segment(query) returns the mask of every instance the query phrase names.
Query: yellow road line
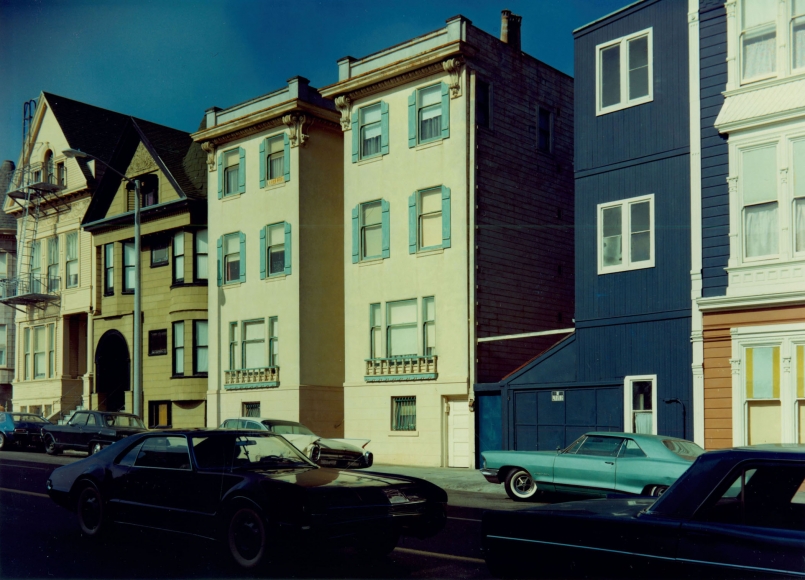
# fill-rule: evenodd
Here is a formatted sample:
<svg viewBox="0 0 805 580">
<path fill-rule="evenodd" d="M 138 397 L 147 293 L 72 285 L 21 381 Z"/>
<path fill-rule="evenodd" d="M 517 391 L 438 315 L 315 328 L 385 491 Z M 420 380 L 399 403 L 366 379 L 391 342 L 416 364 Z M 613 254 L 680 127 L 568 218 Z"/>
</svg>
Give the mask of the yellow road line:
<svg viewBox="0 0 805 580">
<path fill-rule="evenodd" d="M 407 548 L 397 547 L 394 551 L 423 556 L 434 557 L 443 559 L 460 561 L 479 564 L 485 564 L 485 560 L 476 558 L 466 557 L 448 554 L 438 553 Z"/>
<path fill-rule="evenodd" d="M 21 490 L 6 488 L 0 488 L 0 492 L 4 492 L 15 493 L 34 496 L 37 497 L 49 498 L 49 495 L 40 493 Z"/>
</svg>

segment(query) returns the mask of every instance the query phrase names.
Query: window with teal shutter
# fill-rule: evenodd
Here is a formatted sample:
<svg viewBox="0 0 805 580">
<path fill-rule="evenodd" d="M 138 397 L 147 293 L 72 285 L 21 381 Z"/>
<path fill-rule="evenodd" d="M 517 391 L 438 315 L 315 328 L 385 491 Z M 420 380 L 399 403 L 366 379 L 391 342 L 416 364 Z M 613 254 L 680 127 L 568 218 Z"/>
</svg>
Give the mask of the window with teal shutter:
<svg viewBox="0 0 805 580">
<path fill-rule="evenodd" d="M 388 154 L 389 150 L 389 124 L 388 120 L 389 110 L 388 104 L 384 102 L 379 102 L 360 108 L 353 116 L 353 142 L 353 162 L 362 159 L 366 159 Z"/>
<path fill-rule="evenodd" d="M 239 235 L 240 241 L 240 274 L 239 281 L 243 283 L 246 281 L 246 235 L 242 231 Z"/>
<path fill-rule="evenodd" d="M 389 213 L 390 205 L 386 200 L 381 200 L 382 214 L 382 258 L 390 258 L 390 211 Z"/>
<path fill-rule="evenodd" d="M 244 151 L 242 148 L 228 150 L 220 155 L 219 160 L 219 187 L 222 196 L 236 195 L 245 191 L 245 176 L 243 172 L 245 168 Z"/>
<path fill-rule="evenodd" d="M 442 248 L 451 248 L 451 192 L 449 188 L 441 185 L 442 211 Z"/>
<path fill-rule="evenodd" d="M 223 284 L 227 284 L 245 281 L 245 234 L 237 232 L 222 236 L 218 242 L 219 270 L 219 278 Z"/>
<path fill-rule="evenodd" d="M 284 180 L 287 182 L 290 181 L 290 143 L 288 134 L 284 132 L 283 137 L 283 150 L 284 154 L 283 169 Z"/>
<path fill-rule="evenodd" d="M 245 193 L 246 174 L 245 161 L 245 149 L 241 148 L 238 148 L 239 160 L 238 183 L 238 193 L 242 194 Z"/>
<path fill-rule="evenodd" d="M 418 212 L 417 211 L 418 203 L 417 205 L 418 191 L 409 196 L 408 203 L 409 239 L 409 254 L 415 254 L 417 251 L 417 216 Z"/>
<path fill-rule="evenodd" d="M 430 250 L 451 247 L 450 209 L 450 189 L 444 186 L 440 186 L 417 191 L 409 197 L 409 253 L 413 254 L 422 250 Z"/>
<path fill-rule="evenodd" d="M 385 102 L 381 102 L 381 155 L 387 155 L 389 152 L 389 105 Z"/>
<path fill-rule="evenodd" d="M 382 258 L 388 258 L 390 254 L 390 233 L 389 204 L 386 200 L 377 200 L 360 204 L 352 210 L 353 240 L 352 255 L 354 264 L 360 261 Z"/>
<path fill-rule="evenodd" d="M 352 220 L 352 263 L 357 263 L 360 259 L 360 234 L 359 217 L 360 205 L 359 205 L 352 209 L 351 222 Z"/>
<path fill-rule="evenodd" d="M 289 161 L 289 153 L 287 150 L 287 134 L 267 138 L 262 141 L 260 145 L 260 186 L 263 187 L 289 180 L 289 174 L 290 170 Z"/>
<path fill-rule="evenodd" d="M 283 221 L 275 224 L 265 226 L 261 231 L 261 279 L 283 275 L 289 275 L 291 271 L 290 259 L 291 255 L 291 225 Z"/>
<path fill-rule="evenodd" d="M 359 160 L 359 143 L 360 139 L 359 132 L 360 134 L 359 125 L 359 112 L 355 111 L 352 115 L 351 123 L 352 139 L 352 162 L 355 163 Z"/>
<path fill-rule="evenodd" d="M 285 221 L 284 226 L 284 242 L 285 260 L 284 271 L 285 275 L 291 275 L 291 225 Z"/>
<path fill-rule="evenodd" d="M 267 226 L 260 230 L 260 279 L 262 280 L 266 278 L 267 268 L 266 249 L 267 251 L 266 238 L 266 233 Z"/>
<path fill-rule="evenodd" d="M 446 83 L 442 82 L 416 90 L 409 96 L 408 105 L 409 147 L 414 147 L 418 144 L 449 138 L 449 106 L 450 102 L 449 87 Z"/>
<path fill-rule="evenodd" d="M 417 125 L 416 121 L 417 115 L 417 91 L 414 91 L 408 98 L 408 140 L 409 148 L 415 147 L 417 143 Z"/>
</svg>

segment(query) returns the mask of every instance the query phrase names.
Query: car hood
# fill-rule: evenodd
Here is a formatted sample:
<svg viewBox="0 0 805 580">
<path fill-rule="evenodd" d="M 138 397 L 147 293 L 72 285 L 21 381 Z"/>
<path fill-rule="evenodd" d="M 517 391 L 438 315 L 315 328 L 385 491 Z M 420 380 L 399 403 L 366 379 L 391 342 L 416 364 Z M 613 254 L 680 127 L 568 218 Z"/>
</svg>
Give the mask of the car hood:
<svg viewBox="0 0 805 580">
<path fill-rule="evenodd" d="M 260 471 L 265 477 L 275 481 L 280 481 L 296 485 L 305 488 L 319 488 L 334 487 L 347 488 L 351 487 L 362 488 L 372 487 L 379 488 L 400 485 L 406 485 L 419 482 L 417 480 L 389 474 L 384 474 L 362 471 L 348 471 L 336 469 L 311 467 L 292 470 L 268 470 Z"/>
<path fill-rule="evenodd" d="M 293 434 L 282 435 L 296 447 L 309 456 L 309 448 L 313 443 L 317 443 L 324 449 L 353 452 L 362 454 L 363 450 L 357 446 L 344 440 L 322 438 L 315 435 Z"/>
</svg>

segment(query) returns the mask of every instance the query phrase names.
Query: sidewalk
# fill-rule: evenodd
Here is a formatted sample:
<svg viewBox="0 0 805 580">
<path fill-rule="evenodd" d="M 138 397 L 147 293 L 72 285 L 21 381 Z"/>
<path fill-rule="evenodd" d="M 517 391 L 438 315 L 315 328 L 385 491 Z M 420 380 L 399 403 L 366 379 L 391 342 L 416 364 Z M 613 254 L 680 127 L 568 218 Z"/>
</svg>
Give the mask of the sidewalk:
<svg viewBox="0 0 805 580">
<path fill-rule="evenodd" d="M 446 490 L 469 492 L 474 492 L 497 495 L 507 497 L 503 485 L 489 483 L 477 469 L 459 468 L 424 467 L 375 464 L 368 471 L 373 471 L 404 475 L 420 478 L 436 484 Z"/>
</svg>

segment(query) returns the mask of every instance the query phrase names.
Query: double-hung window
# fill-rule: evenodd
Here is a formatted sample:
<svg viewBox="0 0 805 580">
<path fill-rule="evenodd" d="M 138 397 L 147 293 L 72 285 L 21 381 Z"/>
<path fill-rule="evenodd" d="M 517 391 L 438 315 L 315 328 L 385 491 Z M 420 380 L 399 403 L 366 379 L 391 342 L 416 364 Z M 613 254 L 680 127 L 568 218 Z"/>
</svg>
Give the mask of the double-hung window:
<svg viewBox="0 0 805 580">
<path fill-rule="evenodd" d="M 184 376 L 184 321 L 179 321 L 172 324 L 173 356 L 173 376 Z"/>
<path fill-rule="evenodd" d="M 57 235 L 48 239 L 48 258 L 47 275 L 48 281 L 47 283 L 49 292 L 54 292 L 58 291 L 60 287 L 59 270 L 59 239 Z"/>
<path fill-rule="evenodd" d="M 443 186 L 423 190 L 416 192 L 409 197 L 409 253 L 415 253 L 420 250 L 430 250 L 440 248 L 447 248 L 451 246 L 450 233 L 450 189 Z"/>
<path fill-rule="evenodd" d="M 194 265 L 195 281 L 208 280 L 208 230 L 205 229 L 196 231 L 194 238 Z"/>
<path fill-rule="evenodd" d="M 358 237 L 359 241 L 360 261 L 384 257 L 384 231 L 383 200 L 378 200 L 361 204 L 353 212 L 353 224 L 359 228 Z M 353 262 L 358 261 L 355 251 L 355 246 L 353 252 Z"/>
<path fill-rule="evenodd" d="M 179 231 L 174 234 L 172 243 L 173 257 L 173 280 L 174 284 L 180 284 L 184 282 L 184 251 L 185 239 L 184 232 Z"/>
<path fill-rule="evenodd" d="M 231 322 L 229 325 L 229 332 L 228 336 L 229 342 L 229 369 L 234 370 L 240 368 L 240 363 L 238 355 L 239 333 L 239 327 L 238 322 Z"/>
<path fill-rule="evenodd" d="M 805 67 L 805 0 L 791 0 L 790 22 L 791 38 L 792 62 L 791 66 L 793 70 L 799 71 Z"/>
<path fill-rule="evenodd" d="M 370 304 L 370 335 L 369 339 L 370 343 L 370 359 L 382 358 L 382 330 L 381 307 L 381 303 L 376 303 L 374 304 Z"/>
<path fill-rule="evenodd" d="M 167 329 L 161 329 L 159 330 L 153 330 L 149 331 L 148 340 L 148 352 L 149 356 L 167 355 Z"/>
<path fill-rule="evenodd" d="M 134 292 L 136 271 L 135 266 L 135 247 L 134 242 L 125 242 L 123 245 L 123 293 L 130 293 Z"/>
<path fill-rule="evenodd" d="M 153 240 L 151 244 L 151 267 L 166 266 L 169 262 L 169 239 L 162 237 Z"/>
<path fill-rule="evenodd" d="M 24 347 L 23 370 L 23 376 L 24 380 L 29 380 L 31 376 L 31 327 L 25 327 L 23 332 L 24 340 L 23 339 Z"/>
<path fill-rule="evenodd" d="M 772 144 L 761 147 L 741 151 L 741 168 L 742 178 L 740 182 L 742 192 L 744 257 L 748 259 L 775 256 L 779 253 L 779 236 L 777 170 L 777 144 Z"/>
<path fill-rule="evenodd" d="M 369 304 L 369 359 L 401 357 L 418 357 L 420 352 L 426 357 L 436 356 L 436 336 L 435 297 L 422 297 L 421 303 L 416 299 L 387 302 L 384 309 L 382 302 Z M 421 318 L 417 317 L 421 309 Z M 385 323 L 382 317 L 385 311 Z"/>
<path fill-rule="evenodd" d="M 422 335 L 423 345 L 423 353 L 426 357 L 436 355 L 435 297 L 425 297 L 422 304 L 423 318 L 423 330 Z"/>
<path fill-rule="evenodd" d="M 291 226 L 286 221 L 266 226 L 260 233 L 261 255 L 261 278 L 291 274 Z"/>
<path fill-rule="evenodd" d="M 31 243 L 31 270 L 30 291 L 33 293 L 40 293 L 45 289 L 41 279 L 42 259 L 42 247 L 41 240 L 36 240 Z"/>
<path fill-rule="evenodd" d="M 66 186 L 66 175 L 64 162 L 60 162 L 56 164 L 56 184 L 60 186 Z"/>
<path fill-rule="evenodd" d="M 104 295 L 108 296 L 114 294 L 114 243 L 104 244 Z"/>
<path fill-rule="evenodd" d="M 78 277 L 78 232 L 71 232 L 65 235 L 66 245 L 66 262 L 65 267 L 66 281 L 65 288 L 72 288 L 77 287 L 79 282 Z"/>
<path fill-rule="evenodd" d="M 792 165 L 793 173 L 792 178 L 793 210 L 794 240 L 794 249 L 796 254 L 805 253 L 805 138 L 792 142 Z"/>
<path fill-rule="evenodd" d="M 418 355 L 417 321 L 417 299 L 387 303 L 387 348 L 389 357 Z"/>
<path fill-rule="evenodd" d="M 264 318 L 259 320 L 243 321 L 243 328 L 242 355 L 242 368 L 247 369 L 266 368 L 265 322 Z"/>
<path fill-rule="evenodd" d="M 218 158 L 218 198 L 245 193 L 245 150 L 241 147 L 222 152 Z"/>
<path fill-rule="evenodd" d="M 218 273 L 219 283 L 228 284 L 238 282 L 245 282 L 245 234 L 238 232 L 222 236 L 218 241 L 219 263 Z"/>
<path fill-rule="evenodd" d="M 55 324 L 49 324 L 47 327 L 47 339 L 48 361 L 48 377 L 52 378 L 55 377 L 56 372 L 55 363 Z"/>
<path fill-rule="evenodd" d="M 449 138 L 450 112 L 449 86 L 442 82 L 416 90 L 409 96 L 408 107 L 409 144 L 411 148 L 423 143 Z"/>
<path fill-rule="evenodd" d="M 204 374 L 208 373 L 208 320 L 195 320 L 193 323 L 194 327 L 193 332 L 193 375 Z"/>
<path fill-rule="evenodd" d="M 612 202 L 598 205 L 598 274 L 653 267 L 654 265 L 654 195 L 650 195 Z"/>
<path fill-rule="evenodd" d="M 268 329 L 269 331 L 269 366 L 275 367 L 279 366 L 278 337 L 278 317 L 270 317 Z"/>
<path fill-rule="evenodd" d="M 34 379 L 46 378 L 47 374 L 46 345 L 46 327 L 42 325 L 33 327 L 33 351 Z"/>
<path fill-rule="evenodd" d="M 741 76 L 744 81 L 755 80 L 774 76 L 777 66 L 777 32 L 776 28 L 778 0 L 744 0 L 741 4 Z"/>
<path fill-rule="evenodd" d="M 361 108 L 353 112 L 352 119 L 352 159 L 353 163 L 363 159 L 367 159 L 388 154 L 389 150 L 389 108 L 387 103 L 381 101 Z"/>
<path fill-rule="evenodd" d="M 286 176 L 286 167 L 289 163 L 285 156 L 289 153 L 286 146 L 288 139 L 287 134 L 283 134 L 275 137 L 267 138 L 261 145 L 261 165 L 263 169 L 261 177 L 261 187 L 265 187 L 266 183 L 270 185 L 287 181 Z"/>
<path fill-rule="evenodd" d="M 653 96 L 652 29 L 648 29 L 601 44 L 596 47 L 597 58 L 596 81 L 597 115 L 603 114 L 651 101 Z"/>
</svg>

